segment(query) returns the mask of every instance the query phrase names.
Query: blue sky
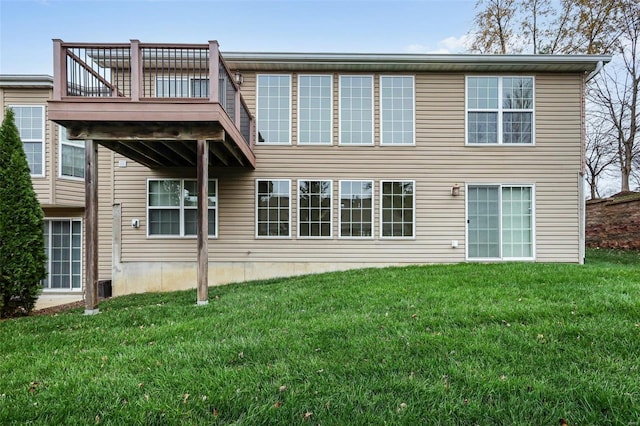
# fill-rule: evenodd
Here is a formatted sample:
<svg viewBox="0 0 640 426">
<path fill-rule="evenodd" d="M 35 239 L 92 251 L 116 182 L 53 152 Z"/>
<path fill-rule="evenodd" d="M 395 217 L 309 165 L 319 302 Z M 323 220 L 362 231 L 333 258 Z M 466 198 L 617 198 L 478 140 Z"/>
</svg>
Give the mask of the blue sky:
<svg viewBox="0 0 640 426">
<path fill-rule="evenodd" d="M 301 0 L 224 1 L 218 0 L 0 0 L 0 74 L 52 74 L 52 38 L 73 42 L 126 42 L 134 38 L 146 42 L 204 43 L 212 39 L 218 40 L 222 51 L 284 52 L 442 53 L 464 52 L 463 41 L 471 26 L 475 0 L 427 0 L 403 1 L 327 0 L 323 1 Z"/>
</svg>

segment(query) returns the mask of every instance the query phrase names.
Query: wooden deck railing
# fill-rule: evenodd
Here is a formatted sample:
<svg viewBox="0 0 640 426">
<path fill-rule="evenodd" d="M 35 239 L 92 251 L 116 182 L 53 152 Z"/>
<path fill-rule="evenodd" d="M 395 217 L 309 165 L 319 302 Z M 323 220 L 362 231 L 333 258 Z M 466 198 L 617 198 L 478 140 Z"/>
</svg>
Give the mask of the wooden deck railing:
<svg viewBox="0 0 640 426">
<path fill-rule="evenodd" d="M 183 101 L 219 103 L 242 135 L 247 145 L 253 147 L 254 119 L 241 94 L 239 87 L 220 54 L 217 41 L 211 41 L 207 44 L 170 44 L 142 43 L 135 39 L 128 43 L 113 44 L 99 43 L 70 43 L 58 39 L 54 41 L 54 87 L 53 100 L 73 101 L 89 98 L 93 101 L 100 99 L 123 102 L 144 102 L 179 100 Z"/>
</svg>

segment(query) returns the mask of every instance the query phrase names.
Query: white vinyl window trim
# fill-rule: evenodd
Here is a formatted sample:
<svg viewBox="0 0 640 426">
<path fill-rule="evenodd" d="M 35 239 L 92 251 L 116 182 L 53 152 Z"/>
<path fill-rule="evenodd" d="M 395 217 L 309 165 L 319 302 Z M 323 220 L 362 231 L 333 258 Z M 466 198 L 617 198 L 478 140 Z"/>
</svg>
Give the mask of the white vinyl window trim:
<svg viewBox="0 0 640 426">
<path fill-rule="evenodd" d="M 338 200 L 338 237 L 341 239 L 353 239 L 370 240 L 375 238 L 375 220 L 374 216 L 375 208 L 375 183 L 374 179 L 346 179 L 338 181 L 338 187 L 339 191 Z M 343 221 L 342 220 L 342 198 L 343 194 L 342 187 L 344 182 L 371 183 L 371 205 L 370 209 L 371 219 L 368 223 L 370 224 L 371 234 L 370 236 L 357 236 L 343 235 L 342 228 Z M 364 224 L 368 222 L 360 222 Z"/>
<path fill-rule="evenodd" d="M 333 119 L 334 115 L 333 96 L 333 90 L 334 84 L 333 75 L 329 74 L 299 74 L 298 77 L 297 118 L 297 145 L 310 146 L 315 145 L 328 146 L 333 145 Z M 329 78 L 329 109 L 328 107 L 329 120 L 328 141 L 301 142 L 302 121 L 303 123 L 302 114 L 302 110 L 304 109 L 304 105 L 302 105 L 302 96 L 301 91 L 302 85 L 301 81 L 305 78 L 314 78 L 312 77 Z"/>
<path fill-rule="evenodd" d="M 14 109 L 14 115 L 15 113 L 15 108 L 37 108 L 41 109 L 41 125 L 42 133 L 40 138 L 23 138 L 21 135 L 21 140 L 24 144 L 25 142 L 32 143 L 41 143 L 41 151 L 42 171 L 38 174 L 31 173 L 30 176 L 33 177 L 46 177 L 46 141 L 45 142 L 46 133 L 45 105 L 35 105 L 31 104 L 23 105 L 16 104 L 14 105 L 9 105 L 9 108 Z M 19 130 L 20 130 L 19 123 L 15 122 Z"/>
<path fill-rule="evenodd" d="M 536 137 L 535 133 L 536 123 L 535 107 L 536 103 L 536 80 L 534 76 L 530 75 L 505 75 L 501 76 L 495 75 L 465 75 L 465 92 L 464 96 L 465 102 L 465 146 L 475 147 L 492 146 L 490 147 L 501 146 L 531 147 L 536 145 Z M 514 78 L 531 79 L 532 83 L 532 104 L 531 108 L 523 109 L 507 109 L 503 108 L 503 78 Z M 495 112 L 497 115 L 497 142 L 493 143 L 469 143 L 469 112 Z M 498 103 L 497 108 L 469 108 L 469 78 L 494 78 L 498 79 L 497 98 Z M 504 131 L 504 114 L 510 112 L 525 112 L 531 114 L 531 143 L 503 143 Z"/>
<path fill-rule="evenodd" d="M 374 79 L 373 75 L 357 75 L 347 74 L 339 76 L 338 99 L 339 104 L 338 111 L 339 125 L 338 129 L 339 139 L 339 145 L 346 146 L 373 146 L 375 143 L 375 106 Z M 370 89 L 371 108 L 370 115 L 371 126 L 367 129 L 371 134 L 371 141 L 366 143 L 361 143 L 345 142 L 343 139 L 343 129 L 346 124 L 343 120 L 342 116 L 343 108 L 344 108 L 342 96 L 343 92 L 343 81 L 352 78 L 367 78 L 371 80 Z"/>
<path fill-rule="evenodd" d="M 416 240 L 416 185 L 415 180 L 409 179 L 395 179 L 391 180 L 387 179 L 380 181 L 379 196 L 379 231 L 380 239 L 391 240 L 395 240 L 399 239 L 406 240 Z M 385 194 L 383 192 L 385 182 L 386 183 L 410 183 L 412 186 L 412 203 L 411 207 L 412 215 L 412 235 L 408 236 L 385 236 L 383 231 L 384 223 L 385 225 L 383 207 Z"/>
<path fill-rule="evenodd" d="M 511 261 L 536 261 L 536 185 L 531 183 L 488 183 L 484 182 L 480 183 L 472 183 L 465 183 L 465 260 L 472 262 L 488 262 Z M 468 196 L 470 187 L 498 187 L 499 201 L 498 205 L 499 211 L 499 243 L 500 257 L 469 257 L 469 209 Z M 531 192 L 531 247 L 532 257 L 503 257 L 502 222 L 503 217 L 502 208 L 502 188 L 513 188 L 515 187 L 520 188 L 530 188 Z"/>
<path fill-rule="evenodd" d="M 379 98 L 380 96 L 379 105 L 380 140 L 380 146 L 416 146 L 416 133 L 415 128 L 416 124 L 415 91 L 415 76 L 409 75 L 381 75 L 379 79 Z M 412 122 L 411 129 L 412 134 L 410 143 L 404 143 L 392 142 L 385 140 L 385 124 L 384 113 L 385 109 L 383 104 L 384 99 L 383 86 L 383 81 L 389 79 L 395 79 L 393 78 L 410 79 L 412 83 L 412 88 L 411 107 L 412 105 L 411 118 Z M 403 115 L 407 112 L 403 111 Z M 404 111 L 404 108 L 400 109 Z"/>
<path fill-rule="evenodd" d="M 149 206 L 149 199 L 150 183 L 153 181 L 180 181 L 180 191 L 184 192 L 184 185 L 186 181 L 195 182 L 198 180 L 187 178 L 147 178 L 146 201 L 146 235 L 148 239 L 196 239 L 198 234 L 185 234 L 185 210 L 197 210 L 197 207 L 187 206 L 184 205 L 184 195 L 178 197 L 180 201 L 179 206 Z M 149 210 L 179 210 L 179 234 L 151 234 L 149 221 L 150 217 Z M 219 215 L 219 205 L 218 201 L 219 197 L 218 179 L 209 179 L 209 191 L 211 191 L 211 184 L 215 185 L 215 197 L 208 197 L 209 199 L 213 198 L 215 206 L 208 206 L 209 211 L 214 210 L 215 229 L 213 234 L 210 226 L 208 230 L 209 232 L 208 239 L 218 239 Z"/>
<path fill-rule="evenodd" d="M 292 74 L 256 74 L 256 97 L 255 120 L 255 137 L 256 144 L 273 145 L 291 145 L 292 137 Z M 261 88 L 260 81 L 262 77 L 269 77 L 288 78 L 288 89 L 287 93 L 288 99 L 288 104 L 286 108 L 281 108 L 283 112 L 286 110 L 287 117 L 286 124 L 286 131 L 287 137 L 283 140 L 276 141 L 260 140 L 260 124 L 265 112 L 260 105 L 260 90 Z M 269 107 L 266 109 L 270 110 L 273 108 Z M 278 132 L 280 130 L 278 125 Z"/>
<path fill-rule="evenodd" d="M 333 239 L 333 181 L 329 179 L 298 179 L 297 184 L 298 197 L 297 202 L 297 237 L 301 239 Z M 302 191 L 300 190 L 300 186 L 301 182 L 329 182 L 329 205 L 328 209 L 330 214 L 329 227 L 329 235 L 321 236 L 305 236 L 301 235 L 301 201 Z M 312 208 L 309 209 L 311 212 Z"/>
<path fill-rule="evenodd" d="M 74 148 L 81 148 L 84 154 L 85 146 L 85 140 L 70 140 L 66 138 L 66 130 L 63 126 L 58 126 L 59 143 L 58 147 L 59 147 L 58 157 L 59 157 L 58 165 L 59 175 L 60 178 L 78 181 L 84 181 L 84 159 L 82 167 L 83 169 L 82 177 L 72 175 L 68 175 L 64 174 L 63 153 L 64 146 L 68 146 Z"/>
<path fill-rule="evenodd" d="M 267 179 L 255 179 L 255 209 L 254 213 L 255 217 L 255 239 L 291 239 L 292 237 L 292 179 L 272 178 Z M 258 198 L 260 194 L 259 187 L 260 182 L 288 182 L 288 216 L 287 220 L 288 228 L 288 235 L 261 235 L 259 232 L 259 200 Z M 267 222 L 269 225 L 270 221 Z"/>
</svg>

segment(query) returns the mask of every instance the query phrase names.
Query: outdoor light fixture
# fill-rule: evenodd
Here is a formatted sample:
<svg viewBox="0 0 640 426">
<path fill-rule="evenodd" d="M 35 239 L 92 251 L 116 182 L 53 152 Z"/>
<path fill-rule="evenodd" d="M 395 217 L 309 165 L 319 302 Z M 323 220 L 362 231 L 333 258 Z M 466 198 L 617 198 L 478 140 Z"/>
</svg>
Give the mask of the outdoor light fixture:
<svg viewBox="0 0 640 426">
<path fill-rule="evenodd" d="M 235 81 L 238 86 L 242 85 L 243 81 L 243 76 L 238 69 L 235 74 Z"/>
<path fill-rule="evenodd" d="M 454 196 L 459 196 L 460 194 L 460 188 L 458 184 L 456 183 L 452 186 L 451 191 L 451 195 Z"/>
</svg>

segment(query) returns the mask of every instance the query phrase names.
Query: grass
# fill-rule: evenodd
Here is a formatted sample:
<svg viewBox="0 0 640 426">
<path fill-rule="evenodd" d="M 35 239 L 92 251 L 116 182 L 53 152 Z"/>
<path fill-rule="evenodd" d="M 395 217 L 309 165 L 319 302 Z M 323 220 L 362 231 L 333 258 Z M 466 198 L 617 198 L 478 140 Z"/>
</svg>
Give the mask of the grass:
<svg viewBox="0 0 640 426">
<path fill-rule="evenodd" d="M 103 424 L 107 425 L 218 424 L 356 424 L 557 424 L 560 417 L 572 424 L 639 425 L 640 416 L 640 267 L 627 256 L 590 251 L 586 266 L 530 263 L 436 265 L 432 266 L 358 270 L 211 288 L 209 306 L 195 306 L 195 291 L 127 296 L 103 302 L 98 316 L 84 316 L 79 309 L 52 316 L 30 317 L 0 322 L 0 424 Z"/>
</svg>

